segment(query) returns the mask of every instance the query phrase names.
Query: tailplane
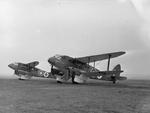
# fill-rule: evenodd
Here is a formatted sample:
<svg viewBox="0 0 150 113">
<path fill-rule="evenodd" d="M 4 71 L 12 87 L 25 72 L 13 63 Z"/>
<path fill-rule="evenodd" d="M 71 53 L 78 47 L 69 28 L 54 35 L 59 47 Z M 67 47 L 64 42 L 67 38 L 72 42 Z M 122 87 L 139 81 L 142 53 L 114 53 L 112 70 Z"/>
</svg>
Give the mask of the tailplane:
<svg viewBox="0 0 150 113">
<path fill-rule="evenodd" d="M 121 65 L 119 64 L 117 65 L 116 65 L 112 71 L 114 72 L 111 77 L 111 81 L 112 79 L 113 83 L 116 83 L 116 80 L 126 80 L 128 78 L 126 77 L 120 76 L 120 73 L 124 72 L 121 70 Z"/>
</svg>

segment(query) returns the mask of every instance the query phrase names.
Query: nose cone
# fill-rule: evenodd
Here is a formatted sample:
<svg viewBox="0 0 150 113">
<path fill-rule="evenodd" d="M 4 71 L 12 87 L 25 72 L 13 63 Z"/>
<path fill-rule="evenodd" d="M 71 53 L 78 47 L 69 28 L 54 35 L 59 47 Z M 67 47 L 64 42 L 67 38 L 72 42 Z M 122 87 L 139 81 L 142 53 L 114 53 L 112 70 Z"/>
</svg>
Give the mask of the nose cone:
<svg viewBox="0 0 150 113">
<path fill-rule="evenodd" d="M 52 57 L 48 59 L 48 61 L 51 65 L 52 62 Z"/>
<path fill-rule="evenodd" d="M 12 63 L 8 65 L 8 67 L 13 68 L 13 64 Z"/>
<path fill-rule="evenodd" d="M 54 57 L 50 57 L 48 60 L 49 63 L 53 65 L 55 64 L 55 62 Z"/>
<path fill-rule="evenodd" d="M 18 65 L 18 63 L 12 63 L 7 66 L 10 67 L 12 69 L 17 69 Z"/>
</svg>

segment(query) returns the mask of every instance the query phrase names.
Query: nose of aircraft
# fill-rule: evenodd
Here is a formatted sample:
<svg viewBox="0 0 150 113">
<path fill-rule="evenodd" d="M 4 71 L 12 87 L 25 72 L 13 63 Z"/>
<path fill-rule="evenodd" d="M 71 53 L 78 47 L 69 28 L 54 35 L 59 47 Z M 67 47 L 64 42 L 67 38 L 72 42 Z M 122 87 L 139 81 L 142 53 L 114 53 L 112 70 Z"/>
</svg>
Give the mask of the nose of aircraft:
<svg viewBox="0 0 150 113">
<path fill-rule="evenodd" d="M 13 68 L 13 64 L 12 63 L 8 65 L 8 67 Z"/>
<path fill-rule="evenodd" d="M 50 64 L 54 64 L 54 58 L 52 57 L 51 56 L 48 60 L 48 61 Z"/>
<path fill-rule="evenodd" d="M 13 69 L 16 69 L 18 67 L 18 63 L 12 63 L 7 66 Z"/>
</svg>

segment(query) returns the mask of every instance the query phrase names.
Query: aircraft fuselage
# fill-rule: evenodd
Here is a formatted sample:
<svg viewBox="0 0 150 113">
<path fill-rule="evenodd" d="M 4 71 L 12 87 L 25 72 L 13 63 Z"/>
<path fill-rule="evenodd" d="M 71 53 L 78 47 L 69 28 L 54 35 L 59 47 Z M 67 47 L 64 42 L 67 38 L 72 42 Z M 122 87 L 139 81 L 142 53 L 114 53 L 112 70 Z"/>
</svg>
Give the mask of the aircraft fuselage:
<svg viewBox="0 0 150 113">
<path fill-rule="evenodd" d="M 93 71 L 100 71 L 94 67 L 93 67 L 86 63 L 80 62 L 79 60 L 75 60 L 71 57 L 67 56 L 55 55 L 55 56 L 48 59 L 48 61 L 49 63 L 57 68 L 63 72 L 67 70 L 68 68 L 72 67 L 76 69 L 78 69 L 78 71 L 92 72 Z"/>
<path fill-rule="evenodd" d="M 49 78 L 50 74 L 47 72 L 43 70 L 39 69 L 35 67 L 31 68 L 29 67 L 25 64 L 21 63 L 12 63 L 8 65 L 10 68 L 14 70 L 16 75 L 20 77 L 22 76 L 31 77 L 33 76 L 38 77 L 42 77 Z"/>
</svg>

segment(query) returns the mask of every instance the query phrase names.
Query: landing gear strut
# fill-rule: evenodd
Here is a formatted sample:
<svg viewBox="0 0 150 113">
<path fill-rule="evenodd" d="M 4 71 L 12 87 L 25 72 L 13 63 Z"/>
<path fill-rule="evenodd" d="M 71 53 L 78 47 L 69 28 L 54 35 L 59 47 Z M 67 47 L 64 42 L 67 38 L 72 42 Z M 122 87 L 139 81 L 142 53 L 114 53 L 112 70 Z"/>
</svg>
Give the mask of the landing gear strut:
<svg viewBox="0 0 150 113">
<path fill-rule="evenodd" d="M 114 85 L 116 83 L 116 79 L 115 76 L 111 76 L 111 78 L 113 82 Z"/>
<path fill-rule="evenodd" d="M 113 84 L 117 83 L 116 82 L 116 80 L 113 80 Z"/>
<path fill-rule="evenodd" d="M 61 81 L 57 81 L 57 83 L 62 84 L 62 82 Z"/>
<path fill-rule="evenodd" d="M 72 83 L 76 82 L 74 81 L 75 77 L 75 73 L 73 71 L 71 76 L 72 78 Z"/>
<path fill-rule="evenodd" d="M 78 83 L 74 81 L 75 77 L 75 72 L 72 72 L 71 74 L 72 80 L 73 85 L 74 84 L 78 84 Z M 69 71 L 69 76 L 70 74 L 70 69 Z"/>
</svg>

